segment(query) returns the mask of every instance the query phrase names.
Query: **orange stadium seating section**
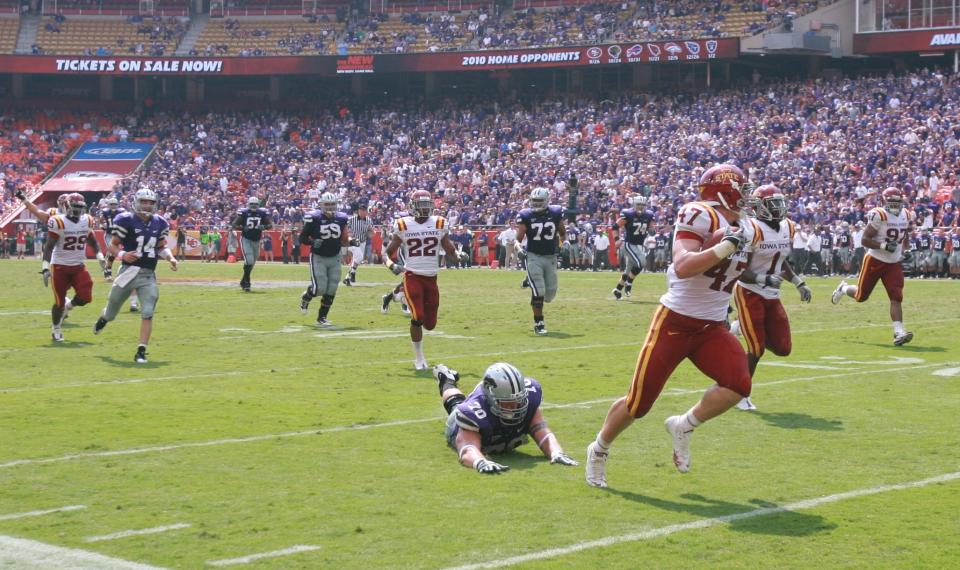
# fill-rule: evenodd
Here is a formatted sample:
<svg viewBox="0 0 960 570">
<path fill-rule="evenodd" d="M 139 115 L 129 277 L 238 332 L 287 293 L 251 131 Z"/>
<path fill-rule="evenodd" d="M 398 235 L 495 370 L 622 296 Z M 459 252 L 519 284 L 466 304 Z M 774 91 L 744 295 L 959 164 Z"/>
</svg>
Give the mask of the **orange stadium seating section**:
<svg viewBox="0 0 960 570">
<path fill-rule="evenodd" d="M 129 23 L 123 18 L 86 18 L 72 17 L 58 24 L 51 18 L 45 18 L 39 29 L 36 43 L 45 53 L 71 55 L 83 55 L 86 49 L 95 51 L 101 47 L 110 49 L 113 54 L 133 55 L 138 53 L 133 49 L 139 44 L 143 44 L 141 55 L 151 55 L 151 45 L 155 42 L 163 45 L 163 55 L 172 55 L 179 39 L 178 37 L 152 40 L 148 34 L 138 33 L 138 28 L 150 23 Z M 59 28 L 59 32 L 47 27 Z"/>
<path fill-rule="evenodd" d="M 301 18 L 264 18 L 239 18 L 231 20 L 211 20 L 200 35 L 194 48 L 199 55 L 215 55 L 234 56 L 241 55 L 244 50 L 260 50 L 262 55 L 293 55 L 289 45 L 280 45 L 302 40 L 308 33 L 311 39 L 297 55 L 328 55 L 336 53 L 335 38 L 344 30 L 344 25 L 333 21 L 311 23 Z M 324 50 L 318 50 L 312 46 L 318 38 L 324 43 Z"/>
<path fill-rule="evenodd" d="M 0 17 L 0 53 L 12 53 L 16 44 L 19 28 L 19 19 L 8 17 Z"/>
</svg>

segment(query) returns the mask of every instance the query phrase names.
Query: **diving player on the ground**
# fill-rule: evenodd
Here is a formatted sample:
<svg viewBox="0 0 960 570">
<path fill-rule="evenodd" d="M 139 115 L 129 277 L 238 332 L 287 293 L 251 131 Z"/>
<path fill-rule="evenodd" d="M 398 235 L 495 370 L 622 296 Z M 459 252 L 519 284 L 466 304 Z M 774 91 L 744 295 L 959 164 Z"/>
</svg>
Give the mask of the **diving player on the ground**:
<svg viewBox="0 0 960 570">
<path fill-rule="evenodd" d="M 542 387 L 535 379 L 523 376 L 517 368 L 507 363 L 499 362 L 488 367 L 482 380 L 467 397 L 458 387 L 459 373 L 441 364 L 434 367 L 434 376 L 438 382 L 442 402 L 447 415 L 445 435 L 448 446 L 457 451 L 461 464 L 484 474 L 493 474 L 508 471 L 509 467 L 491 460 L 486 455 L 506 453 L 527 442 L 529 435 L 552 464 L 575 466 L 579 463 L 565 454 L 555 435 L 547 425 L 540 408 L 542 400 Z"/>
</svg>

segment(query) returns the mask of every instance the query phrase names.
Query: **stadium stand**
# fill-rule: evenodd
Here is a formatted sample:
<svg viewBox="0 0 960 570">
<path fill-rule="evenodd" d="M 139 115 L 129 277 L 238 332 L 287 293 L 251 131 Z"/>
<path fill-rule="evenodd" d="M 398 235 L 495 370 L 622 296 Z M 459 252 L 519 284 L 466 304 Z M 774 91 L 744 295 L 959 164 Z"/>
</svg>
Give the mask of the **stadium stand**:
<svg viewBox="0 0 960 570">
<path fill-rule="evenodd" d="M 148 6 L 138 0 L 59 0 L 43 2 L 43 15 L 86 16 L 139 16 L 184 17 L 189 15 L 190 0 L 154 0 Z"/>
<path fill-rule="evenodd" d="M 8 54 L 13 52 L 15 47 L 20 25 L 19 19 L 10 17 L 0 17 L 0 53 Z"/>
<path fill-rule="evenodd" d="M 229 18 L 225 20 L 211 21 L 202 32 L 191 55 L 259 56 L 276 55 L 327 55 L 335 53 L 335 39 L 344 26 L 328 19 L 319 19 L 314 23 L 303 19 L 274 18 L 266 19 Z"/>
<path fill-rule="evenodd" d="M 403 210 L 410 188 L 430 188 L 447 216 L 467 225 L 498 225 L 510 219 L 534 185 L 552 187 L 556 202 L 565 203 L 565 178 L 573 171 L 580 177 L 582 218 L 607 225 L 632 192 L 649 194 L 659 224 L 670 224 L 679 205 L 692 198 L 703 166 L 729 160 L 745 166 L 756 183 L 777 183 L 790 195 L 792 219 L 813 225 L 841 219 L 855 223 L 873 203 L 875 192 L 889 185 L 902 187 L 914 209 L 931 211 L 937 225 L 952 216 L 960 197 L 938 200 L 930 194 L 929 173 L 938 171 L 940 190 L 960 188 L 960 132 L 950 114 L 960 106 L 960 76 L 924 71 L 901 76 L 771 83 L 712 93 L 647 96 L 638 94 L 575 103 L 538 98 L 516 103 L 501 102 L 495 114 L 492 99 L 466 97 L 432 104 L 395 101 L 388 106 L 366 108 L 358 100 L 352 112 L 339 113 L 332 101 L 321 112 L 241 111 L 157 113 L 147 120 L 114 119 L 129 126 L 130 137 L 159 137 L 156 159 L 149 167 L 117 188 L 125 196 L 140 183 L 157 189 L 169 213 L 221 228 L 250 193 L 263 197 L 281 220 L 297 221 L 301 210 L 321 188 L 337 192 L 343 205 L 365 200 L 376 223 L 387 223 L 394 212 Z M 22 127 L 29 123 L 25 116 L 16 119 Z"/>
<path fill-rule="evenodd" d="M 73 55 L 143 55 L 154 56 L 171 55 L 186 31 L 186 22 L 178 18 L 143 18 L 139 16 L 106 19 L 94 18 L 67 18 L 60 16 L 45 19 L 38 32 L 36 45 L 40 53 Z"/>
</svg>

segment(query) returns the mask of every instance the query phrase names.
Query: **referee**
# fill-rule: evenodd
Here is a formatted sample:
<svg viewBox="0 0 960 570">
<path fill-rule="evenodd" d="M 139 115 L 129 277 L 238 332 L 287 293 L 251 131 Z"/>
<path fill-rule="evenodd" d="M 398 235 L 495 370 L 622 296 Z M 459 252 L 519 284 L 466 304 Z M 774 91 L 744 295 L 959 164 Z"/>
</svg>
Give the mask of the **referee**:
<svg viewBox="0 0 960 570">
<path fill-rule="evenodd" d="M 343 284 L 347 286 L 352 286 L 356 281 L 356 275 L 357 269 L 364 256 L 366 243 L 373 233 L 373 225 L 367 214 L 367 207 L 366 203 L 360 203 L 353 209 L 357 212 L 348 219 L 348 225 L 350 234 L 356 241 L 358 245 L 348 247 L 351 254 L 351 265 L 348 276 L 343 280 Z"/>
</svg>

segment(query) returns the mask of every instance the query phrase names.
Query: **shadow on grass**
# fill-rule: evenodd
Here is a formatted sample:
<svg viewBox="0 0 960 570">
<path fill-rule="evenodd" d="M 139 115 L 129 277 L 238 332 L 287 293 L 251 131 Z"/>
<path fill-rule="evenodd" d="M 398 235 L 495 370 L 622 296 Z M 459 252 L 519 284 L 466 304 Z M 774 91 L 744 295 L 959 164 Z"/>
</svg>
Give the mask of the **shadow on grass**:
<svg viewBox="0 0 960 570">
<path fill-rule="evenodd" d="M 149 360 L 147 363 L 137 363 L 133 360 L 135 352 L 131 351 L 130 357 L 130 361 L 123 360 L 119 360 L 109 356 L 97 356 L 105 363 L 112 366 L 125 368 L 152 369 L 161 368 L 167 366 L 170 362 L 164 361 Z"/>
<path fill-rule="evenodd" d="M 82 341 L 71 341 L 67 339 L 63 342 L 56 342 L 51 340 L 49 344 L 51 347 L 62 348 L 83 348 L 93 346 L 93 343 Z"/>
<path fill-rule="evenodd" d="M 910 344 L 897 347 L 895 347 L 890 343 L 877 343 L 859 342 L 855 341 L 851 344 L 860 344 L 866 346 L 870 346 L 879 347 L 885 349 L 892 349 L 898 352 L 925 353 L 939 353 L 946 352 L 947 348 L 941 346 L 921 345 Z"/>
<path fill-rule="evenodd" d="M 804 429 L 822 431 L 844 431 L 843 421 L 816 417 L 807 414 L 788 412 L 771 412 L 753 411 L 749 413 L 760 418 L 772 426 L 787 429 Z"/>
<path fill-rule="evenodd" d="M 574 334 L 562 332 L 552 331 L 548 329 L 548 333 L 544 337 L 549 339 L 550 338 L 563 339 L 583 337 L 583 334 Z M 534 331 L 530 331 L 532 336 L 537 336 L 532 332 Z"/>
<path fill-rule="evenodd" d="M 687 502 L 675 501 L 653 497 L 631 492 L 608 489 L 611 493 L 632 501 L 644 504 L 667 511 L 690 514 L 705 519 L 719 519 L 728 523 L 730 530 L 768 535 L 802 537 L 830 531 L 837 528 L 836 524 L 830 522 L 818 515 L 782 510 L 774 503 L 753 498 L 746 504 L 741 504 L 708 498 L 697 494 L 684 494 L 679 496 Z"/>
<path fill-rule="evenodd" d="M 550 463 L 545 457 L 541 455 L 534 456 L 523 453 L 510 452 L 505 454 L 488 454 L 487 457 L 491 460 L 509 467 L 511 471 L 521 471 L 531 469 L 542 463 Z M 560 470 L 561 466 L 553 466 Z"/>
</svg>

